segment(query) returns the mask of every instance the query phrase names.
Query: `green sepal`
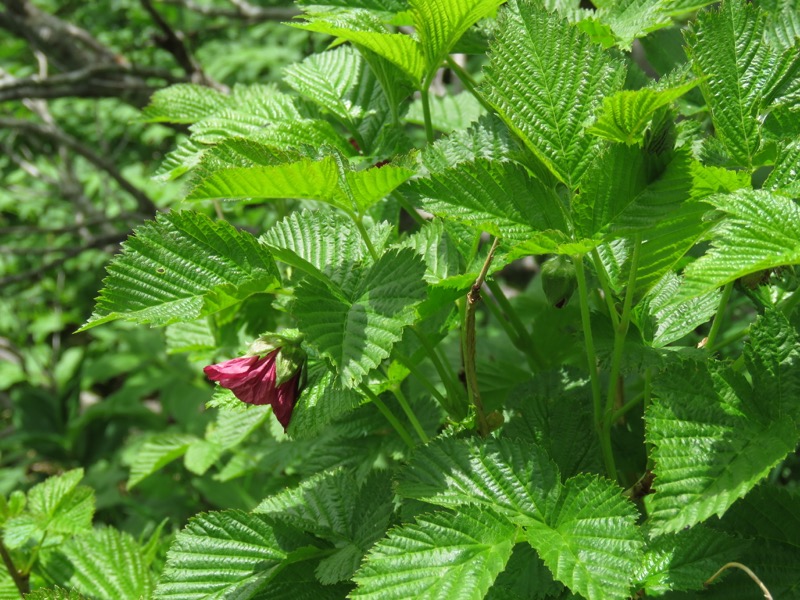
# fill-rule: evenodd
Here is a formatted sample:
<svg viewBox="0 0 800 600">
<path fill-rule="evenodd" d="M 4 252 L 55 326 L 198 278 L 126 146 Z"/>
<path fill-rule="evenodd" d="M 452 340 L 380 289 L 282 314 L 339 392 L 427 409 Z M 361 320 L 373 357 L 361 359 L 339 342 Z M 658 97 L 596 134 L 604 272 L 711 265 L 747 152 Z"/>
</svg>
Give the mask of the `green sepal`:
<svg viewBox="0 0 800 600">
<path fill-rule="evenodd" d="M 543 290 L 550 304 L 558 308 L 563 308 L 567 303 L 575 291 L 577 284 L 576 273 L 574 265 L 570 258 L 565 255 L 558 255 L 546 261 L 541 269 L 542 284 Z"/>
</svg>

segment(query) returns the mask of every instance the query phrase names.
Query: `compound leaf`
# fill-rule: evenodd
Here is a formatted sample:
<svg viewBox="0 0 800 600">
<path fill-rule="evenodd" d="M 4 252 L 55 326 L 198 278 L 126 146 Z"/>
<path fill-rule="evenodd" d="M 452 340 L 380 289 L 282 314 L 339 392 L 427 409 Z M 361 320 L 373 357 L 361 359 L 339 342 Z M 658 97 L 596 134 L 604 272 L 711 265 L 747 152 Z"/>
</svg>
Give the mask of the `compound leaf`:
<svg viewBox="0 0 800 600">
<path fill-rule="evenodd" d="M 388 357 L 394 344 L 401 339 L 403 329 L 414 321 L 414 306 L 425 298 L 424 261 L 411 249 L 389 250 L 370 267 L 362 269 L 358 278 L 346 289 L 314 279 L 305 279 L 296 290 L 295 308 L 300 330 L 305 333 L 309 342 L 335 365 L 341 384 L 346 388 L 356 387 L 368 373 Z"/>
<path fill-rule="evenodd" d="M 712 196 L 705 200 L 724 213 L 723 218 L 711 232 L 712 248 L 703 256 L 685 269 L 685 285 L 681 297 L 697 297 L 746 275 L 762 270 L 800 263 L 800 208 L 791 198 L 761 190 L 742 189 L 730 194 Z"/>
<path fill-rule="evenodd" d="M 648 440 L 654 445 L 653 453 L 656 493 L 645 498 L 654 533 L 674 532 L 702 521 L 714 514 L 721 515 L 739 498 L 745 495 L 788 453 L 794 449 L 798 436 L 797 418 L 800 411 L 794 402 L 799 384 L 797 339 L 785 317 L 770 313 L 757 321 L 753 328 L 753 343 L 745 348 L 745 361 L 753 367 L 753 386 L 740 376 L 718 370 L 711 372 L 704 366 L 691 363 L 670 366 L 654 382 L 654 392 L 658 399 L 651 406 L 646 414 Z M 774 375 L 768 378 L 757 372 L 761 367 Z"/>
<path fill-rule="evenodd" d="M 589 36 L 556 15 L 549 14 L 532 2 L 509 2 L 509 8 L 503 12 L 496 39 L 492 44 L 483 92 L 505 122 L 552 172 L 571 189 L 575 189 L 601 146 L 599 139 L 585 132 L 585 125 L 604 97 L 621 87 L 624 74 L 623 66 L 592 42 Z"/>
<path fill-rule="evenodd" d="M 237 230 L 225 221 L 212 221 L 209 217 L 195 212 L 185 211 L 158 214 L 155 221 L 144 224 L 123 244 L 122 251 L 111 263 L 93 315 L 82 330 L 116 319 L 161 325 L 182 321 L 191 321 L 239 303 L 251 295 L 271 290 L 280 282 L 278 271 L 268 251 L 249 233 Z"/>
<path fill-rule="evenodd" d="M 488 508 L 464 507 L 458 513 L 440 512 L 419 516 L 416 523 L 393 529 L 386 538 L 375 546 L 354 578 L 358 586 L 350 597 L 387 600 L 426 599 L 435 600 L 447 598 L 481 600 L 510 557 L 515 541 L 516 527 Z"/>
<path fill-rule="evenodd" d="M 420 450 L 400 480 L 399 491 L 401 495 L 449 507 L 461 507 L 468 504 L 479 504 L 483 510 L 490 508 L 515 523 L 524 527 L 527 541 L 534 547 L 556 579 L 589 599 L 627 598 L 635 569 L 640 560 L 642 541 L 635 525 L 636 512 L 632 504 L 623 497 L 619 488 L 607 481 L 594 476 L 580 475 L 561 483 L 557 468 L 539 446 L 514 440 L 493 440 L 479 445 L 469 441 L 443 439 Z"/>
<path fill-rule="evenodd" d="M 306 540 L 301 536 L 277 530 L 267 517 L 238 510 L 228 510 L 201 514 L 192 518 L 172 544 L 167 555 L 167 562 L 154 597 L 158 600 L 201 600 L 231 598 L 250 598 L 270 582 L 293 551 Z"/>
</svg>

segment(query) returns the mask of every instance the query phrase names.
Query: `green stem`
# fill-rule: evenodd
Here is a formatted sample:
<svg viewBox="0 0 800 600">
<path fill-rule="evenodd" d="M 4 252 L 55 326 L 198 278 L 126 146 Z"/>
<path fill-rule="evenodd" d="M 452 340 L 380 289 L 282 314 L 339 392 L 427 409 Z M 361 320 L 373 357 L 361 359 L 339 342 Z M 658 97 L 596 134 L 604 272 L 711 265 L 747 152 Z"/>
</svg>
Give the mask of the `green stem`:
<svg viewBox="0 0 800 600">
<path fill-rule="evenodd" d="M 733 282 L 729 282 L 724 288 L 720 300 L 710 331 L 706 340 L 705 348 L 710 352 L 714 349 L 716 339 L 721 327 L 724 318 L 724 314 L 732 292 L 733 286 Z"/>
<path fill-rule="evenodd" d="M 365 383 L 361 383 L 359 387 L 364 394 L 371 400 L 392 426 L 401 438 L 411 449 L 415 448 L 415 443 L 409 434 L 400 422 L 392 413 L 379 397 L 373 392 L 368 387 Z"/>
<path fill-rule="evenodd" d="M 615 330 L 615 336 L 609 384 L 605 407 L 604 415 L 608 417 L 613 410 L 621 364 L 625 341 L 629 327 L 632 305 L 641 246 L 641 239 L 638 235 L 635 240 L 628 281 L 621 318 Z M 610 426 L 610 422 L 605 424 Z"/>
<path fill-rule="evenodd" d="M 0 539 L 0 556 L 21 597 L 30 592 L 30 586 L 28 577 L 19 572 L 14 564 L 9 552 L 2 539 Z"/>
<path fill-rule="evenodd" d="M 645 393 L 640 393 L 617 410 L 613 412 L 609 420 L 612 424 L 616 423 L 623 417 L 633 408 L 638 405 L 643 401 L 645 397 Z"/>
<path fill-rule="evenodd" d="M 544 359 L 539 353 L 531 335 L 503 291 L 501 286 L 495 280 L 487 280 L 486 285 L 492 293 L 493 297 L 502 310 L 502 313 L 508 320 L 513 327 L 518 341 L 522 346 L 517 346 L 525 353 L 532 370 L 542 370 L 544 363 Z M 487 303 L 488 307 L 492 303 Z"/>
<path fill-rule="evenodd" d="M 434 132 L 432 124 L 430 104 L 429 91 L 431 81 L 429 77 L 423 84 L 421 91 L 421 97 L 423 108 L 423 113 L 426 136 L 428 143 L 433 143 L 434 139 Z"/>
<path fill-rule="evenodd" d="M 444 362 L 440 358 L 435 348 L 425 334 L 416 324 L 411 329 L 417 337 L 435 368 L 447 391 L 448 395 L 452 397 L 454 403 L 457 399 L 463 396 L 459 393 L 460 387 L 456 382 L 455 376 L 450 367 Z"/>
<path fill-rule="evenodd" d="M 613 301 L 613 295 L 609 279 L 600 255 L 596 248 L 592 250 L 592 256 L 598 278 L 609 313 L 612 324 L 615 330 L 619 325 L 619 316 Z"/>
<path fill-rule="evenodd" d="M 485 413 L 480 394 L 477 376 L 476 358 L 477 340 L 475 316 L 477 305 L 481 298 L 480 290 L 487 275 L 497 247 L 499 243 L 499 238 L 495 238 L 479 274 L 467 295 L 465 309 L 463 327 L 462 345 L 464 368 L 468 392 L 475 409 L 479 435 L 485 438 L 489 433 L 489 426 Z"/>
<path fill-rule="evenodd" d="M 800 302 L 800 288 L 795 290 L 790 297 L 782 301 L 779 306 L 781 310 L 788 318 Z"/>
<path fill-rule="evenodd" d="M 360 216 L 350 215 L 354 222 L 361 236 L 364 241 L 373 260 L 377 261 L 379 257 L 378 254 L 371 241 Z"/>
<path fill-rule="evenodd" d="M 584 337 L 593 403 L 594 421 L 600 442 L 604 460 L 609 476 L 616 480 L 616 471 L 609 436 L 604 435 L 602 424 L 602 398 L 592 333 L 588 300 L 588 292 L 583 262 L 583 256 L 575 256 L 572 261 L 575 265 L 580 305 L 581 318 Z"/>
<path fill-rule="evenodd" d="M 494 112 L 494 109 L 483 96 L 476 90 L 476 83 L 472 76 L 461 67 L 452 57 L 448 56 L 447 63 L 449 67 L 462 83 L 464 87 L 490 114 Z"/>
<path fill-rule="evenodd" d="M 400 193 L 394 192 L 391 195 L 398 203 L 418 225 L 423 225 L 427 223 L 427 221 Z"/>
<path fill-rule="evenodd" d="M 395 356 L 400 363 L 424 386 L 446 411 L 448 405 L 446 400 L 444 397 L 429 379 L 414 365 L 409 357 L 399 352 L 395 351 Z"/>
<path fill-rule="evenodd" d="M 429 443 L 429 438 L 425 432 L 402 391 L 399 384 L 390 386 L 392 391 L 420 439 L 425 444 Z"/>
</svg>

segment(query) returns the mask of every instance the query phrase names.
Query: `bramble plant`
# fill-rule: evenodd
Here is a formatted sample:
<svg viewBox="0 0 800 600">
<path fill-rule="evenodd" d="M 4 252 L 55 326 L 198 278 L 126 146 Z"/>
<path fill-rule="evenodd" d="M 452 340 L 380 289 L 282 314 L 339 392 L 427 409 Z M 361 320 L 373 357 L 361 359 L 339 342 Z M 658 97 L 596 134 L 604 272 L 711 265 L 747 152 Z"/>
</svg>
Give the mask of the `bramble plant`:
<svg viewBox="0 0 800 600">
<path fill-rule="evenodd" d="M 236 86 L 230 92 L 184 83 L 157 92 L 142 113 L 147 122 L 188 124 L 189 134 L 165 160 L 159 176 L 188 181 L 185 203 L 138 227 L 111 264 L 87 329 L 118 319 L 165 328 L 170 349 L 188 352 L 220 385 L 209 405 L 219 412 L 203 436 L 177 429 L 150 436 L 134 457 L 128 489 L 180 457 L 191 474 L 214 472 L 219 482 L 256 478 L 237 508 L 197 514 L 172 540 L 164 564 L 157 558 L 161 528 L 139 541 L 112 528 L 91 529 L 94 499 L 76 469 L 0 502 L 7 596 L 35 588 L 28 598 L 289 599 L 315 598 L 444 599 L 646 598 L 794 598 L 800 588 L 800 496 L 783 476 L 800 438 L 800 357 L 798 271 L 800 260 L 800 11 L 795 1 L 604 0 L 591 9 L 573 0 L 413 0 L 330 2 L 312 5 L 290 26 L 334 37 L 329 48 L 285 69 L 282 85 Z M 237 229 L 225 219 L 240 204 L 263 213 L 263 230 Z M 520 287 L 512 279 L 513 267 L 532 259 L 542 268 Z"/>
</svg>

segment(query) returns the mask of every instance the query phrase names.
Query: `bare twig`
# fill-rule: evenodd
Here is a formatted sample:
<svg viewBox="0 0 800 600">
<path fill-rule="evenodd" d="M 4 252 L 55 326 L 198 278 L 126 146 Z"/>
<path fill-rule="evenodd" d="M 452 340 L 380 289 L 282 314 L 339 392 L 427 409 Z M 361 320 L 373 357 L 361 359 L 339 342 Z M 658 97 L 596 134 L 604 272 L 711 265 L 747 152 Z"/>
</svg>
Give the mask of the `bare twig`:
<svg viewBox="0 0 800 600">
<path fill-rule="evenodd" d="M 46 272 L 59 267 L 69 260 L 89 249 L 96 248 L 102 248 L 111 245 L 120 243 L 127 238 L 128 232 L 120 233 L 116 233 L 97 237 L 89 241 L 89 243 L 83 246 L 64 249 L 65 253 L 64 255 L 34 269 L 0 278 L 0 287 L 1 287 L 39 277 Z"/>
<path fill-rule="evenodd" d="M 200 65 L 191 53 L 185 42 L 183 33 L 172 28 L 155 8 L 150 0 L 139 0 L 142 6 L 164 35 L 159 45 L 173 56 L 178 64 L 186 73 L 194 83 L 204 85 L 218 89 L 224 88 L 220 84 L 206 75 Z"/>
<path fill-rule="evenodd" d="M 475 312 L 481 297 L 480 291 L 489 269 L 499 242 L 499 238 L 495 238 L 482 268 L 479 274 L 467 295 L 463 328 L 463 360 L 468 392 L 475 407 L 479 434 L 485 438 L 489 432 L 489 426 L 480 396 L 477 378 L 476 357 L 476 348 L 477 344 L 476 333 Z"/>
<path fill-rule="evenodd" d="M 4 127 L 23 131 L 52 140 L 67 147 L 107 173 L 110 177 L 116 181 L 121 188 L 127 192 L 136 200 L 139 210 L 147 214 L 154 214 L 157 209 L 152 200 L 143 192 L 134 186 L 123 176 L 112 162 L 97 154 L 93 150 L 62 130 L 54 127 L 22 119 L 0 117 L 0 128 Z"/>
<path fill-rule="evenodd" d="M 234 8 L 230 9 L 217 8 L 217 7 L 198 4 L 192 0 L 159 0 L 164 4 L 178 5 L 204 16 L 219 17 L 244 20 L 250 22 L 277 21 L 287 21 L 302 13 L 294 7 L 258 7 L 245 2 L 237 1 L 230 1 Z"/>
<path fill-rule="evenodd" d="M 18 100 L 24 98 L 33 98 L 48 99 L 66 97 L 119 97 L 132 96 L 137 104 L 145 102 L 151 93 L 167 84 L 185 81 L 182 77 L 176 77 L 166 70 L 161 69 L 141 68 L 127 65 L 113 64 L 97 64 L 43 78 L 37 75 L 18 79 L 8 79 L 0 83 L 0 101 Z M 159 81 L 153 84 L 148 83 L 154 79 Z"/>
<path fill-rule="evenodd" d="M 21 574 L 17 569 L 3 541 L 0 539 L 0 556 L 2 560 L 21 596 L 30 592 L 30 587 L 28 577 Z"/>
</svg>

